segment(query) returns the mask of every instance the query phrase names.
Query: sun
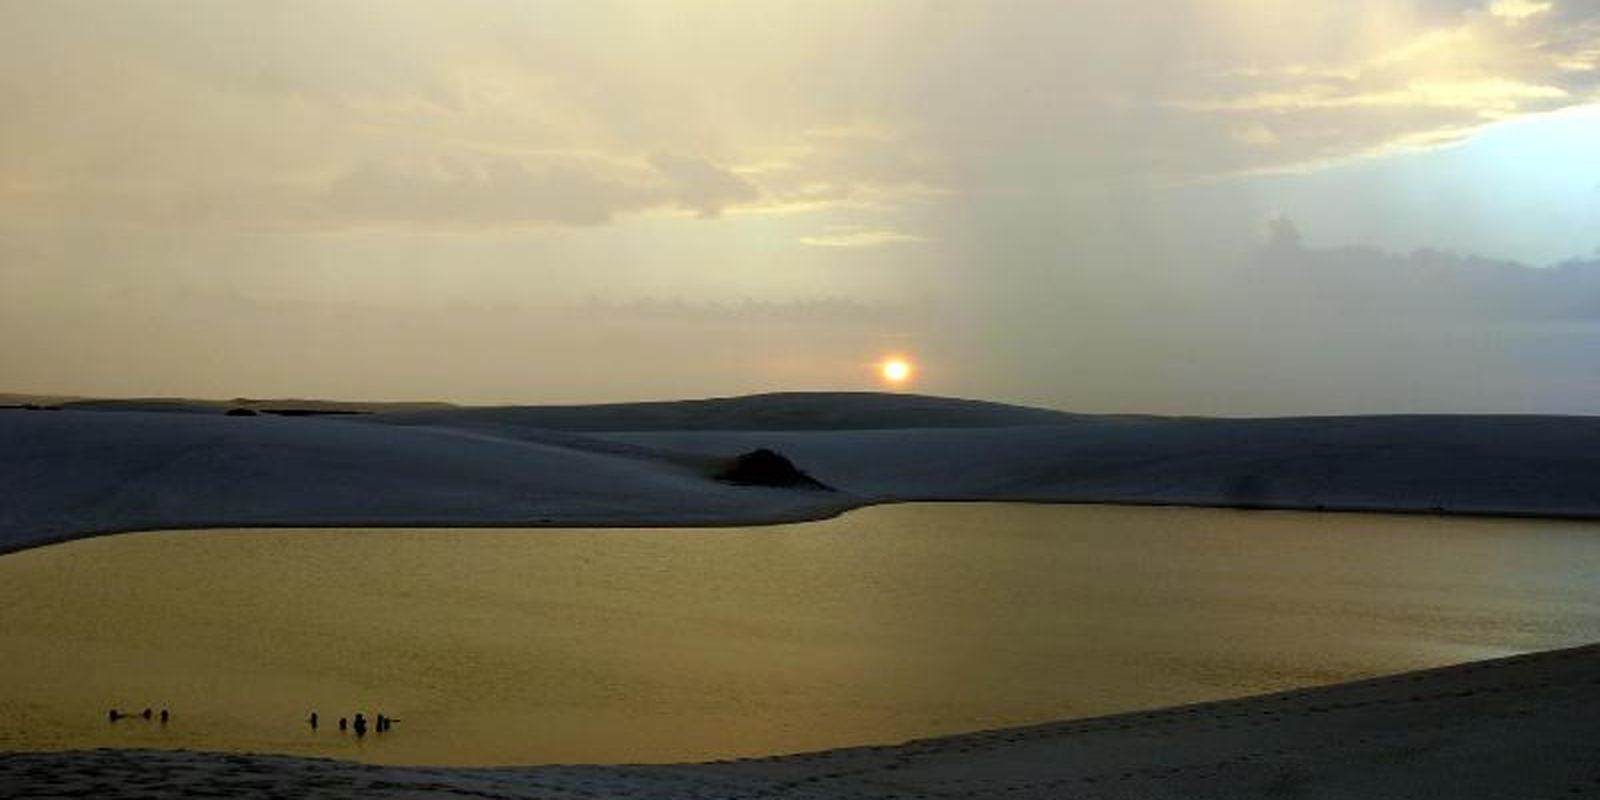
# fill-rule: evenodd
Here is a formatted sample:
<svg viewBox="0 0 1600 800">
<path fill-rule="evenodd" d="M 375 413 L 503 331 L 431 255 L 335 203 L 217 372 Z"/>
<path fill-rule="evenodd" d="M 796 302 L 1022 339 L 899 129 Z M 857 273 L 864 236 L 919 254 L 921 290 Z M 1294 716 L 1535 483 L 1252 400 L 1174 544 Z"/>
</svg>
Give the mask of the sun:
<svg viewBox="0 0 1600 800">
<path fill-rule="evenodd" d="M 903 384 L 911 378 L 914 369 L 911 363 L 901 358 L 888 358 L 879 365 L 880 374 L 884 381 L 893 385 Z"/>
</svg>

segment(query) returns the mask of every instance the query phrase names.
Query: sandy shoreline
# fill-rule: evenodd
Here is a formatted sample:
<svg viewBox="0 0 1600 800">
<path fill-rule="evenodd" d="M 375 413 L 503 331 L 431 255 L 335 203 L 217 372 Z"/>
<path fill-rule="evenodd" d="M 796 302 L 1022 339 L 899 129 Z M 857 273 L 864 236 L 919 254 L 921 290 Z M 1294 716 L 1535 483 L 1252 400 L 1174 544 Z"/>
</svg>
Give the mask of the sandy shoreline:
<svg viewBox="0 0 1600 800">
<path fill-rule="evenodd" d="M 172 751 L 113 750 L 0 754 L 0 791 L 16 797 L 285 796 L 316 798 L 362 795 L 404 798 L 463 796 L 518 798 L 670 797 L 727 798 L 1097 797 L 1101 798 L 1388 797 L 1515 798 L 1600 795 L 1600 714 L 1600 644 L 1299 691 L 1154 711 L 917 741 L 890 747 L 855 748 L 764 759 L 662 766 L 564 766 L 480 769 L 396 768 L 316 759 Z"/>
</svg>

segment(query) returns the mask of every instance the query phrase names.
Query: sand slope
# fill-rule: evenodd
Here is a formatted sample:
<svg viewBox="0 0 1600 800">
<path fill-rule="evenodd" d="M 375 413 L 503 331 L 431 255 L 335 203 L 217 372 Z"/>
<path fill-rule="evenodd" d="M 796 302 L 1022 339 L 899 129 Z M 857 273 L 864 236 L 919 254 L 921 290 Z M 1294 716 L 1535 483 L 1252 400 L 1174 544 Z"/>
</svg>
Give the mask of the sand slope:
<svg viewBox="0 0 1600 800">
<path fill-rule="evenodd" d="M 940 398 L 845 393 L 778 395 L 723 400 L 565 408 L 453 409 L 326 417 L 225 417 L 216 409 L 180 406 L 178 412 L 112 405 L 98 410 L 0 410 L 0 551 L 102 532 L 152 528 L 346 524 L 669 525 L 783 521 L 824 516 L 861 504 L 902 500 L 986 500 L 1093 501 L 1338 509 L 1600 516 L 1600 419 L 1571 417 L 1370 417 L 1237 420 L 1094 417 Z M 837 492 L 815 492 L 728 486 L 710 478 L 720 461 L 757 447 L 775 447 Z"/>
<path fill-rule="evenodd" d="M 193 796 L 597 798 L 1062 798 L 1451 798 L 1455 799 L 1591 797 L 1600 794 L 1600 714 L 1600 646 L 1589 646 L 1310 690 L 1128 715 L 977 733 L 888 747 L 851 749 L 777 758 L 693 765 L 451 769 L 390 768 L 314 759 L 154 751 L 107 751 L 0 755 L 0 794 L 29 798 Z"/>
<path fill-rule="evenodd" d="M 697 459 L 636 452 L 637 448 L 600 441 L 585 446 L 566 435 L 509 437 L 448 428 L 380 425 L 348 418 L 223 417 L 219 414 L 57 411 L 0 411 L 0 484 L 9 488 L 0 510 L 0 550 L 99 532 L 212 525 L 358 524 L 637 523 L 689 524 L 744 517 L 784 519 L 832 512 L 842 502 L 831 494 L 734 487 L 711 480 Z"/>
<path fill-rule="evenodd" d="M 707 453 L 736 451 L 759 444 L 778 448 L 825 482 L 874 499 L 1008 499 L 1170 503 L 1243 506 L 1593 516 L 1600 511 L 1600 419 L 1573 417 L 1459 416 L 1396 416 L 1247 419 L 1086 418 L 1072 424 L 1008 428 L 834 432 L 690 432 L 614 434 L 612 438 L 646 446 Z"/>
</svg>

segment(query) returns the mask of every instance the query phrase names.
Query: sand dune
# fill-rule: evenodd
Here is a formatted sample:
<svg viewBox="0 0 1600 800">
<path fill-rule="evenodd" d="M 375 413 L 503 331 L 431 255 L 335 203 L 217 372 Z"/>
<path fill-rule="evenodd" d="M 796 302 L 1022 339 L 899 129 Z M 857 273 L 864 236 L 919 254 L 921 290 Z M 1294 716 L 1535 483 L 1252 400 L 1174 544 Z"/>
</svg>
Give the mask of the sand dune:
<svg viewBox="0 0 1600 800">
<path fill-rule="evenodd" d="M 57 411 L 0 411 L 0 483 L 15 489 L 0 510 L 0 548 L 11 549 L 93 533 L 139 529 L 250 525 L 361 524 L 638 524 L 703 524 L 735 519 L 800 518 L 821 515 L 850 504 L 832 496 L 729 486 L 710 479 L 705 461 L 604 441 L 585 441 L 564 433 L 510 436 L 442 426 L 393 426 L 344 417 L 285 418 L 266 416 L 237 418 L 197 413 Z"/>
<path fill-rule="evenodd" d="M 0 754 L 0 788 L 17 797 L 247 796 L 432 798 L 462 796 L 509 798 L 931 798 L 1329 798 L 1556 798 L 1600 795 L 1600 760 L 1593 755 L 1600 723 L 1592 708 L 1600 698 L 1600 645 L 1408 674 L 1332 687 L 1142 713 L 977 733 L 886 747 L 858 748 L 784 757 L 704 764 L 466 769 L 394 768 L 315 759 L 181 752 L 106 750 L 87 752 Z"/>
<path fill-rule="evenodd" d="M 409 413 L 386 413 L 384 421 L 457 426 L 496 425 L 582 432 L 682 430 L 851 430 L 905 428 L 973 428 L 1063 424 L 1088 417 L 1056 411 L 973 400 L 913 395 L 860 392 L 786 392 L 737 397 L 694 400 L 563 406 L 434 409 Z"/>
<path fill-rule="evenodd" d="M 777 395 L 722 400 L 559 408 L 450 409 L 329 417 L 226 417 L 216 408 L 81 410 L 0 410 L 0 483 L 13 489 L 0 509 L 0 551 L 80 536 L 133 529 L 282 525 L 656 525 L 756 523 L 821 517 L 864 504 L 908 500 L 1082 501 L 1600 517 L 1600 419 L 1566 417 L 1420 416 L 1224 420 L 1088 416 L 940 398 L 845 393 Z M 710 478 L 725 459 L 758 447 L 774 447 L 837 492 L 816 492 L 729 486 Z"/>
<path fill-rule="evenodd" d="M 1185 419 L 1087 418 L 1070 425 L 1010 428 L 836 432 L 680 432 L 610 435 L 615 439 L 651 447 L 706 453 L 731 452 L 759 444 L 780 449 L 827 483 L 876 500 L 983 499 L 1160 503 L 1257 507 L 1585 516 L 1600 513 L 1600 419 L 1567 417 L 1411 416 L 1254 419 Z"/>
</svg>

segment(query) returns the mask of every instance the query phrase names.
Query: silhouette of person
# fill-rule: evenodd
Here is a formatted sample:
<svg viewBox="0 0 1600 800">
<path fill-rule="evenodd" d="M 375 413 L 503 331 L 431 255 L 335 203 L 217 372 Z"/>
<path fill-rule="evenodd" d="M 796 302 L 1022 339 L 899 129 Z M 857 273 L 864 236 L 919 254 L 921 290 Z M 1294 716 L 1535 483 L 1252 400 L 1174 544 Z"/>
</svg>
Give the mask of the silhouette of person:
<svg viewBox="0 0 1600 800">
<path fill-rule="evenodd" d="M 143 710 L 141 714 L 142 718 L 148 721 L 152 718 L 152 709 L 148 707 Z"/>
<path fill-rule="evenodd" d="M 381 713 L 379 713 L 376 718 L 376 723 L 375 728 L 377 732 L 381 733 L 387 730 L 387 721 L 385 716 Z"/>
<path fill-rule="evenodd" d="M 164 708 L 160 711 L 159 718 L 161 725 L 166 725 L 169 719 L 169 714 L 168 710 Z"/>
<path fill-rule="evenodd" d="M 347 718 L 341 717 L 338 722 L 338 726 L 340 731 L 342 732 L 346 731 L 348 723 Z"/>
<path fill-rule="evenodd" d="M 116 709 L 112 709 L 108 711 L 108 721 L 115 723 L 124 715 Z"/>
<path fill-rule="evenodd" d="M 365 735 L 367 728 L 367 723 L 366 719 L 362 713 L 359 712 L 355 714 L 353 725 L 354 730 L 357 736 L 361 737 Z"/>
<path fill-rule="evenodd" d="M 308 720 L 310 727 L 314 730 L 318 729 L 319 723 L 318 712 L 312 711 L 309 716 Z"/>
</svg>

